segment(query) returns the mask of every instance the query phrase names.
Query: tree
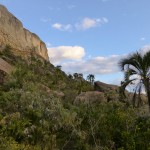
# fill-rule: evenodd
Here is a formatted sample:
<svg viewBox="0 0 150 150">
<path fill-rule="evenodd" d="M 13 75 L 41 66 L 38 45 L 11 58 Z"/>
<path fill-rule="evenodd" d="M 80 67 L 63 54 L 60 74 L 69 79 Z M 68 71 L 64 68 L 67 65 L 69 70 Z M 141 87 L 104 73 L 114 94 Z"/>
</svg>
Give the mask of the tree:
<svg viewBox="0 0 150 150">
<path fill-rule="evenodd" d="M 145 93 L 146 91 L 149 107 L 149 112 L 150 110 L 150 51 L 149 51 L 144 54 L 142 54 L 138 52 L 132 54 L 127 57 L 120 60 L 119 64 L 121 71 L 124 71 L 124 80 L 121 85 L 122 91 L 126 91 L 125 90 L 128 85 L 130 85 L 134 86 L 134 90 L 133 101 L 134 103 L 137 96 L 138 101 L 138 105 L 141 100 L 141 96 L 140 96 L 142 91 L 145 90 Z"/>
<path fill-rule="evenodd" d="M 61 70 L 62 66 L 61 65 L 57 65 L 56 68 L 60 70 Z"/>
<path fill-rule="evenodd" d="M 70 73 L 68 76 L 69 79 L 73 79 L 73 77 Z"/>
<path fill-rule="evenodd" d="M 78 74 L 78 79 L 82 80 L 83 78 L 83 74 L 81 73 Z"/>
<path fill-rule="evenodd" d="M 89 74 L 87 77 L 87 80 L 93 85 L 95 77 L 93 74 Z"/>
<path fill-rule="evenodd" d="M 78 73 L 74 73 L 73 75 L 75 80 L 76 79 L 78 78 Z"/>
</svg>

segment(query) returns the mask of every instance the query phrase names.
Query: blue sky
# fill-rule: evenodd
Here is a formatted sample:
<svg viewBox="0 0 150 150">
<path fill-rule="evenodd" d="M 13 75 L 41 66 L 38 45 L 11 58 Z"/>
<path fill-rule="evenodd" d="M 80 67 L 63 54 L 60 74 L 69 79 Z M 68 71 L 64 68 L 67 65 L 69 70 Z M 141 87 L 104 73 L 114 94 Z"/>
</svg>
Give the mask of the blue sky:
<svg viewBox="0 0 150 150">
<path fill-rule="evenodd" d="M 0 0 L 0 4 L 5 5 L 11 13 L 12 13 L 23 22 L 24 27 L 35 33 L 47 44 L 50 60 L 54 65 L 62 65 L 62 69 L 66 71 L 66 73 L 72 73 L 76 72 L 83 73 L 85 76 L 90 73 L 95 74 L 96 80 L 99 80 L 108 83 L 118 84 L 122 77 L 122 73 L 120 73 L 116 63 L 120 60 L 119 59 L 134 51 L 138 50 L 142 48 L 146 49 L 150 47 L 150 8 L 149 10 L 150 0 L 74 0 L 28 0 L 24 1 L 16 0 Z"/>
</svg>

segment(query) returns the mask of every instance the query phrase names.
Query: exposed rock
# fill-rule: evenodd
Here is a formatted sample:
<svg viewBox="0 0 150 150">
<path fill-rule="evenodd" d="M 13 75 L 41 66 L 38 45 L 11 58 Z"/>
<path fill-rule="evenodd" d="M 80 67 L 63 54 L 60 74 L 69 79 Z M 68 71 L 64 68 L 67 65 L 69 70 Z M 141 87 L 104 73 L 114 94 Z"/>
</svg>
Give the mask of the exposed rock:
<svg viewBox="0 0 150 150">
<path fill-rule="evenodd" d="M 3 84 L 4 82 L 4 81 L 6 74 L 10 74 L 13 70 L 13 67 L 11 65 L 1 58 L 0 59 L 0 84 Z"/>
<path fill-rule="evenodd" d="M 94 83 L 94 87 L 96 91 L 103 92 L 105 93 L 105 98 L 106 96 L 107 101 L 118 101 L 119 99 L 119 86 L 110 84 L 103 83 L 103 82 L 98 81 Z"/>
<path fill-rule="evenodd" d="M 133 102 L 133 97 L 134 93 L 130 92 L 127 90 L 125 90 L 125 95 L 126 95 L 125 97 L 121 97 L 120 95 L 119 86 L 110 84 L 103 83 L 103 82 L 98 81 L 94 83 L 94 87 L 96 91 L 102 92 L 105 93 L 105 96 L 108 102 L 111 101 L 119 101 L 126 102 L 132 104 Z M 142 100 L 141 104 L 143 105 L 144 104 L 147 102 L 147 99 L 145 94 L 142 94 L 141 96 Z M 137 98 L 135 100 L 135 104 L 136 108 L 138 105 L 138 101 L 139 103 L 138 95 Z"/>
<path fill-rule="evenodd" d="M 14 16 L 2 5 L 0 5 L 0 45 L 10 45 L 13 50 L 17 55 L 21 55 L 21 56 L 30 54 L 31 50 L 46 60 L 48 60 L 48 55 L 46 46 L 44 42 L 40 40 L 40 39 L 36 34 L 32 33 L 23 27 L 22 23 Z"/>
<path fill-rule="evenodd" d="M 98 81 L 97 80 L 94 84 L 94 87 L 96 91 L 105 92 L 112 90 L 118 92 L 119 92 L 119 86 L 115 85 L 108 84 Z"/>
<path fill-rule="evenodd" d="M 95 91 L 86 91 L 88 92 L 84 92 L 77 96 L 74 102 L 74 104 L 80 104 L 81 103 L 86 104 L 90 104 L 97 103 L 106 102 L 107 101 L 104 96 L 104 93 Z"/>
<path fill-rule="evenodd" d="M 0 59 L 0 70 L 3 71 L 8 74 L 13 70 L 13 67 L 11 65 L 1 58 Z"/>
</svg>

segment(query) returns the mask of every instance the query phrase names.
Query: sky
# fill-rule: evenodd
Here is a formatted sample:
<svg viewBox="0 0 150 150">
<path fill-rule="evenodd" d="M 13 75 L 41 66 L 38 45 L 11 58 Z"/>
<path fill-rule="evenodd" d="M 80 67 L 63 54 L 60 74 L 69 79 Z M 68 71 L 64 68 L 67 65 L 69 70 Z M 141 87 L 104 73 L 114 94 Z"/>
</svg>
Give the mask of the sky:
<svg viewBox="0 0 150 150">
<path fill-rule="evenodd" d="M 54 65 L 61 65 L 63 70 L 67 73 L 83 73 L 85 78 L 89 74 L 95 74 L 95 79 L 106 83 L 115 84 L 119 84 L 123 77 L 123 73 L 119 71 L 118 61 L 129 54 L 141 49 L 145 50 L 150 48 L 150 0 L 27 0 L 23 1 L 17 0 L 0 0 L 0 4 L 2 4 L 23 23 L 24 27 L 36 34 L 46 43 L 50 60 Z"/>
</svg>

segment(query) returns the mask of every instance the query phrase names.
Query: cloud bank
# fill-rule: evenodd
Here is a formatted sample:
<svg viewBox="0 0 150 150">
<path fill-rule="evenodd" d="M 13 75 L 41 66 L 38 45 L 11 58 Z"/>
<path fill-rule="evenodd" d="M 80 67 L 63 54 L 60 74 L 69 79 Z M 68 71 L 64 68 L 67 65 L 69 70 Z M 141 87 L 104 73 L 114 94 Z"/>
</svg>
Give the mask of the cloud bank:
<svg viewBox="0 0 150 150">
<path fill-rule="evenodd" d="M 98 27 L 109 22 L 109 21 L 106 17 L 98 18 L 92 18 L 86 17 L 84 18 L 79 22 L 72 24 L 68 23 L 70 24 L 64 24 L 66 25 L 59 23 L 55 23 L 51 25 L 52 28 L 62 31 L 72 31 L 73 29 L 76 30 L 87 30 L 91 28 Z"/>
<path fill-rule="evenodd" d="M 60 46 L 56 47 L 48 48 L 48 52 L 50 60 L 54 65 L 61 65 L 63 70 L 67 73 L 67 72 L 72 73 L 79 72 L 77 73 L 89 74 L 91 73 L 97 75 L 95 74 L 101 75 L 110 74 L 120 72 L 118 65 L 119 60 L 127 56 L 127 54 L 117 55 L 104 56 L 90 57 L 86 56 L 85 50 L 83 47 L 77 46 Z M 150 50 L 150 45 L 146 45 L 140 50 L 139 51 L 143 54 Z"/>
<path fill-rule="evenodd" d="M 119 56 L 121 55 L 112 55 L 104 57 L 102 56 L 93 57 L 87 58 L 85 54 L 85 50 L 83 47 L 77 46 L 57 46 L 59 47 L 54 47 L 48 48 L 48 52 L 50 60 L 54 65 L 61 65 L 63 70 L 66 72 L 74 73 L 75 72 L 80 72 L 86 74 L 92 73 L 95 74 L 107 74 L 114 73 L 119 71 L 118 66 L 118 61 L 125 55 Z"/>
<path fill-rule="evenodd" d="M 73 72 L 71 73 L 77 72 L 81 72 L 85 74 L 91 74 L 89 73 L 96 74 L 107 74 L 114 73 L 119 71 L 118 64 L 118 62 L 122 56 L 121 57 L 118 55 L 110 55 L 112 56 L 104 57 L 100 56 L 96 57 L 93 57 L 89 59 L 83 59 L 79 61 L 75 62 L 67 62 L 62 64 L 63 68 L 66 72 Z"/>
</svg>

